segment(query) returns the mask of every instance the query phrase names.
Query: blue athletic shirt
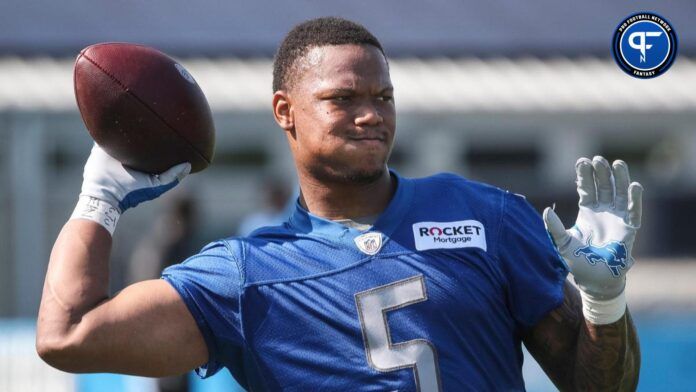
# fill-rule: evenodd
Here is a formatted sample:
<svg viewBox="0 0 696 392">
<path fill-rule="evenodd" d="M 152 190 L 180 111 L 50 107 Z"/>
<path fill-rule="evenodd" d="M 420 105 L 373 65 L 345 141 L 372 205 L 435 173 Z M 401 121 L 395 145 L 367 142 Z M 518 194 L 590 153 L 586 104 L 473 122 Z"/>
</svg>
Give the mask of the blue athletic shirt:
<svg viewBox="0 0 696 392">
<path fill-rule="evenodd" d="M 163 271 L 163 276 L 179 293 L 199 326 L 209 351 L 209 361 L 196 371 L 204 378 L 226 366 L 241 386 L 252 391 L 446 391 L 523 390 L 521 335 L 563 301 L 563 285 L 568 270 L 553 247 L 538 213 L 520 196 L 447 173 L 420 179 L 407 179 L 392 173 L 398 187 L 389 205 L 369 230 L 361 231 L 312 215 L 298 204 L 284 225 L 262 228 L 243 238 L 229 238 L 209 244 L 198 254 Z"/>
</svg>

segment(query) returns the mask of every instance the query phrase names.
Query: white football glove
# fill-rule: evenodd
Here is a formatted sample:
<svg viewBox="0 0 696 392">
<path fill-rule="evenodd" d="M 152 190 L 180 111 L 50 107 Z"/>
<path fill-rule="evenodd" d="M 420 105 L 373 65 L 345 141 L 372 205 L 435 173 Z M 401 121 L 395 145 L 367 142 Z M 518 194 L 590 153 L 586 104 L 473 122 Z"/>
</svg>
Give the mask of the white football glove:
<svg viewBox="0 0 696 392">
<path fill-rule="evenodd" d="M 181 163 L 158 175 L 152 175 L 134 170 L 124 166 L 117 160 L 109 155 L 95 143 L 84 168 L 82 188 L 78 205 L 71 218 L 81 218 L 94 220 L 103 225 L 112 233 L 119 216 L 128 209 L 136 206 L 142 202 L 155 199 L 178 184 L 184 177 L 190 173 L 191 167 L 190 163 Z"/>
<path fill-rule="evenodd" d="M 545 224 L 560 254 L 567 264 L 582 295 L 586 317 L 590 312 L 601 325 L 607 323 L 618 315 L 606 313 L 620 312 L 619 318 L 625 312 L 625 302 L 623 295 L 625 284 L 625 275 L 634 263 L 631 253 L 637 231 L 641 224 L 641 212 L 642 186 L 636 182 L 631 183 L 627 166 L 625 162 L 618 160 L 613 163 L 613 169 L 603 157 L 597 156 L 591 161 L 586 158 L 581 158 L 576 162 L 577 188 L 579 196 L 579 212 L 575 225 L 567 231 L 552 208 L 546 208 L 543 214 Z M 620 297 L 624 304 L 614 303 L 614 310 L 602 309 L 603 304 Z"/>
</svg>

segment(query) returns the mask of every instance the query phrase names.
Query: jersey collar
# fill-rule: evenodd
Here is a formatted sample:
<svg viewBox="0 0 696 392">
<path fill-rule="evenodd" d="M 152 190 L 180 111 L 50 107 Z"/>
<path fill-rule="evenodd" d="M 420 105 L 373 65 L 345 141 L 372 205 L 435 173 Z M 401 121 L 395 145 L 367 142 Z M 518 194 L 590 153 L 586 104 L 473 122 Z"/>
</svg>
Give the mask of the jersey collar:
<svg viewBox="0 0 696 392">
<path fill-rule="evenodd" d="M 396 191 L 386 208 L 379 216 L 371 228 L 361 231 L 327 219 L 314 215 L 301 206 L 298 198 L 295 204 L 295 208 L 289 219 L 290 225 L 298 232 L 327 239 L 333 242 L 342 242 L 354 249 L 354 238 L 364 233 L 377 231 L 385 235 L 385 242 L 398 226 L 410 208 L 413 195 L 413 184 L 411 180 L 402 177 L 390 169 L 390 173 L 396 181 Z"/>
</svg>

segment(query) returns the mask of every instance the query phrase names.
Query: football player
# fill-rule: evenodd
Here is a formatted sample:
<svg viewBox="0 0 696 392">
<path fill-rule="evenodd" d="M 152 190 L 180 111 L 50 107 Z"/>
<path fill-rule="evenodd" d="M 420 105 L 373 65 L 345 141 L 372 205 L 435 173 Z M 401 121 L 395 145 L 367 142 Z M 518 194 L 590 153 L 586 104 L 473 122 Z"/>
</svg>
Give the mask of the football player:
<svg viewBox="0 0 696 392">
<path fill-rule="evenodd" d="M 633 263 L 631 250 L 641 214 L 641 185 L 629 181 L 628 167 L 621 160 L 610 165 L 604 158 L 580 159 L 576 165 L 580 212 L 575 226 L 567 232 L 551 208 L 541 216 L 520 196 L 448 173 L 418 179 L 404 178 L 387 167 L 396 129 L 395 103 L 388 62 L 380 42 L 361 25 L 338 18 L 320 18 L 298 25 L 283 39 L 275 59 L 272 103 L 275 120 L 286 135 L 299 177 L 301 194 L 289 219 L 280 226 L 262 228 L 243 238 L 228 238 L 213 242 L 187 260 L 164 271 L 161 279 L 137 283 L 108 298 L 110 238 L 119 216 L 140 201 L 154 198 L 180 181 L 190 170 L 186 163 L 154 177 L 128 169 L 95 146 L 85 166 L 83 187 L 75 212 L 60 233 L 51 256 L 38 321 L 37 349 L 44 361 L 68 372 L 111 372 L 150 376 L 178 374 L 195 368 L 205 378 L 226 367 L 243 387 L 256 391 L 441 391 L 524 390 L 521 346 L 523 342 L 556 385 L 563 390 L 635 390 L 640 360 L 636 333 L 624 299 L 625 275 Z M 576 285 L 566 279 L 570 270 Z"/>
</svg>

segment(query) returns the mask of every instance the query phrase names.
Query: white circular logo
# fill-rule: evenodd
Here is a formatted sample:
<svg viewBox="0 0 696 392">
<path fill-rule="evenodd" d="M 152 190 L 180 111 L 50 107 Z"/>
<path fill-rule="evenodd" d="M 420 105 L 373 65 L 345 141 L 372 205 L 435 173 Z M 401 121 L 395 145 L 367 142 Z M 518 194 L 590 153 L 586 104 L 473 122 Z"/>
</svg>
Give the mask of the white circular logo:
<svg viewBox="0 0 696 392">
<path fill-rule="evenodd" d="M 196 84 L 195 80 L 191 75 L 184 67 L 177 63 L 174 64 L 176 68 L 182 76 L 185 79 L 189 82 L 193 84 Z"/>
</svg>

